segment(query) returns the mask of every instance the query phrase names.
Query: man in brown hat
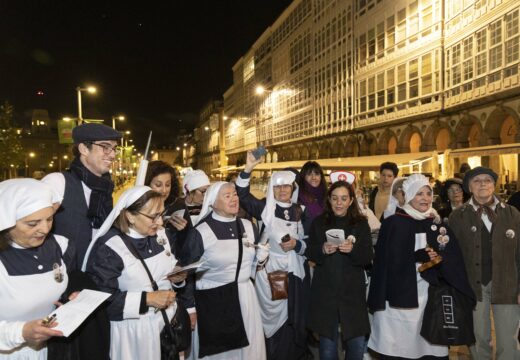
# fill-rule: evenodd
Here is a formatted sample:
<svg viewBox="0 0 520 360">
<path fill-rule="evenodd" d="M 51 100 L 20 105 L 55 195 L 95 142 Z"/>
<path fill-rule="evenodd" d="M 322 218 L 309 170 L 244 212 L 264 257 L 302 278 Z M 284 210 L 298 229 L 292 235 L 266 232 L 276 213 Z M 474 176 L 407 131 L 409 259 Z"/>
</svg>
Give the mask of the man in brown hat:
<svg viewBox="0 0 520 360">
<path fill-rule="evenodd" d="M 471 196 L 470 200 L 452 212 L 449 218 L 449 224 L 458 239 L 462 251 L 469 280 L 478 300 L 474 315 L 474 327 L 476 344 L 470 348 L 473 359 L 492 359 L 490 309 L 492 307 L 496 340 L 496 360 L 520 360 L 520 352 L 517 347 L 516 333 L 520 318 L 520 212 L 515 208 L 502 202 L 494 193 L 496 183 L 498 176 L 493 170 L 483 167 L 477 167 L 465 173 L 464 188 Z"/>
</svg>

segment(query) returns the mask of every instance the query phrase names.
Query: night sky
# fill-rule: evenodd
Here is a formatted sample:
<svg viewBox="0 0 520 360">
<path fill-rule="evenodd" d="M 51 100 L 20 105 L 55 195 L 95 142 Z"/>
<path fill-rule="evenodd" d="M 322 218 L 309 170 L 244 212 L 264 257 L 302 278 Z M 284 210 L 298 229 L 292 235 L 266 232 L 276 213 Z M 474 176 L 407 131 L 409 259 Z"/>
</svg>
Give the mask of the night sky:
<svg viewBox="0 0 520 360">
<path fill-rule="evenodd" d="M 220 98 L 232 83 L 232 66 L 251 46 L 267 27 L 271 25 L 289 4 L 291 0 L 239 0 L 99 1 L 46 1 L 6 0 L 0 2 L 0 102 L 7 100 L 15 106 L 17 123 L 22 124 L 30 120 L 30 108 L 46 108 L 53 119 L 77 115 L 76 87 L 92 84 L 98 88 L 98 94 L 94 96 L 83 93 L 83 118 L 105 119 L 105 123 L 111 125 L 111 116 L 122 113 L 128 118 L 127 124 L 117 123 L 118 128 L 133 130 L 141 147 L 144 135 L 150 130 L 154 131 L 154 144 L 169 142 L 179 128 L 192 128 L 203 105 L 212 98 Z M 44 95 L 37 95 L 37 91 L 43 91 Z"/>
</svg>

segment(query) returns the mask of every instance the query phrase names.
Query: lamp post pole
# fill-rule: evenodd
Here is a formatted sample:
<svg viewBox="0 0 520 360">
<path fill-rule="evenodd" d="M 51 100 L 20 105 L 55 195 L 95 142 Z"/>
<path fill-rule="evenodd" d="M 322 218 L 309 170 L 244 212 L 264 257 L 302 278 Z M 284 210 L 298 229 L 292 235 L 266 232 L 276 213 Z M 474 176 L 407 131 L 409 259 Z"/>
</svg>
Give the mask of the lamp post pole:
<svg viewBox="0 0 520 360">
<path fill-rule="evenodd" d="M 80 125 L 83 123 L 82 112 L 82 103 L 81 92 L 81 88 L 79 87 L 76 88 L 77 93 L 78 111 L 78 125 Z"/>
<path fill-rule="evenodd" d="M 83 123 L 82 110 L 82 98 L 81 93 L 82 91 L 86 91 L 90 93 L 96 93 L 97 89 L 94 87 L 90 86 L 86 88 L 76 87 L 77 96 L 78 108 L 78 125 L 80 125 Z"/>
</svg>

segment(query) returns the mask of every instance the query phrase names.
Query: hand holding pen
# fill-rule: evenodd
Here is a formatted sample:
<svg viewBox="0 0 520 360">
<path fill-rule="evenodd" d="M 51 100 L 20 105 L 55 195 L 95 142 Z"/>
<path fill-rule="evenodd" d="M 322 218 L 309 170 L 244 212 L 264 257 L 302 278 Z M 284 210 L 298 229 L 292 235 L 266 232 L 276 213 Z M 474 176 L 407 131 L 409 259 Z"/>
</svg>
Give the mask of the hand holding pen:
<svg viewBox="0 0 520 360">
<path fill-rule="evenodd" d="M 30 321 L 25 323 L 23 327 L 22 334 L 23 338 L 31 345 L 37 345 L 45 341 L 54 336 L 63 336 L 62 331 L 51 329 L 58 325 L 56 317 L 51 316 L 44 319 L 39 319 Z"/>
</svg>

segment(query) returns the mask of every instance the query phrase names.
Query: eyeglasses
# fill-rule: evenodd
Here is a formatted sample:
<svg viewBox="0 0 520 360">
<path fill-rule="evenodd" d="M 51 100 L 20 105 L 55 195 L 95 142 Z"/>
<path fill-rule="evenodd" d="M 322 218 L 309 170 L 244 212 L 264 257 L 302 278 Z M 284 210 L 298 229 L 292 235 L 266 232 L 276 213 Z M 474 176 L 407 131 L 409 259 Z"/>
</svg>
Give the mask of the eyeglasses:
<svg viewBox="0 0 520 360">
<path fill-rule="evenodd" d="M 138 211 L 137 213 L 141 215 L 146 217 L 154 222 L 156 222 L 160 219 L 161 219 L 164 214 L 166 210 L 163 211 L 154 215 L 146 214 Z"/>
<path fill-rule="evenodd" d="M 114 147 L 105 144 L 101 144 L 92 142 L 89 144 L 96 145 L 102 148 L 102 150 L 105 155 L 109 155 L 112 152 L 116 153 L 121 149 L 117 146 L 112 146 Z"/>
</svg>

